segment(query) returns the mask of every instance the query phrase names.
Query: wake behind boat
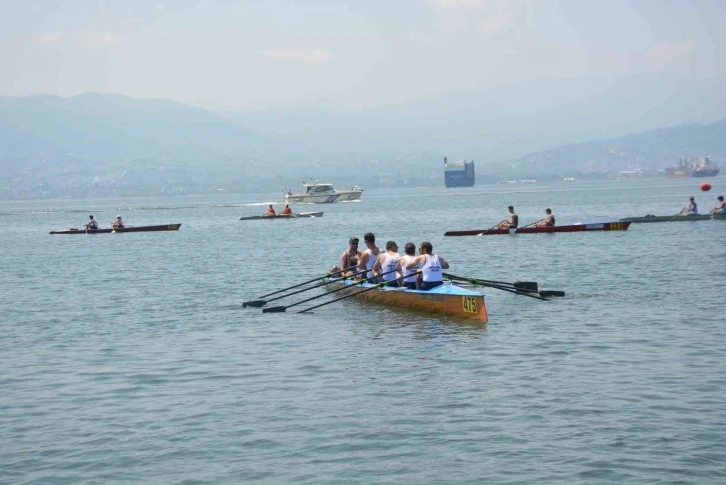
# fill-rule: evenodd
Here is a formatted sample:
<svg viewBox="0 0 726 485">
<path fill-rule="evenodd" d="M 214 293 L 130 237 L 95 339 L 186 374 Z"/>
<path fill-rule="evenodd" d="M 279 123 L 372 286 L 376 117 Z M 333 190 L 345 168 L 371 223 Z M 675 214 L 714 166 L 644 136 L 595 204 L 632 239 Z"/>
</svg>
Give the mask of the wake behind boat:
<svg viewBox="0 0 726 485">
<path fill-rule="evenodd" d="M 129 226 L 116 228 L 96 229 L 82 229 L 72 228 L 68 230 L 60 230 L 50 231 L 50 234 L 99 234 L 118 233 L 141 232 L 175 231 L 179 229 L 182 224 L 173 224 L 149 226 L 137 226 L 133 227 Z"/>
<path fill-rule="evenodd" d="M 347 189 L 341 190 L 337 190 L 333 188 L 332 184 L 315 182 L 316 183 L 302 183 L 305 188 L 305 193 L 293 193 L 289 190 L 284 197 L 285 204 L 298 203 L 324 203 L 345 202 L 359 200 L 364 190 L 357 186 Z"/>
<path fill-rule="evenodd" d="M 251 216 L 246 217 L 242 217 L 238 220 L 252 220 L 269 219 L 273 220 L 282 219 L 288 219 L 318 217 L 323 217 L 323 211 L 319 211 L 317 212 L 305 212 L 289 214 L 263 215 Z"/>
<path fill-rule="evenodd" d="M 581 223 L 559 226 L 549 226 L 523 227 L 516 229 L 504 229 L 497 228 L 455 231 L 448 231 L 443 236 L 469 236 L 492 235 L 521 234 L 551 233 L 568 232 L 601 231 L 627 230 L 631 222 L 622 220 L 615 222 L 603 222 Z"/>
<path fill-rule="evenodd" d="M 716 220 L 726 220 L 726 214 L 715 214 L 711 215 L 707 214 L 695 215 L 679 215 L 681 214 L 670 216 L 657 216 L 649 214 L 643 217 L 629 217 L 620 219 L 621 222 L 646 223 L 666 222 L 689 221 L 698 221 L 715 219 Z"/>
</svg>

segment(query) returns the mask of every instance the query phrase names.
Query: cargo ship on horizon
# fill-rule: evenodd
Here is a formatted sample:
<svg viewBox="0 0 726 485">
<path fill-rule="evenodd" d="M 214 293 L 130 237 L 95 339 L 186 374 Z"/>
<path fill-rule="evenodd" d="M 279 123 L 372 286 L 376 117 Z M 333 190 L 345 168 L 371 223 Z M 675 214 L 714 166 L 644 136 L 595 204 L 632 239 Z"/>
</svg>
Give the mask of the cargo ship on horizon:
<svg viewBox="0 0 726 485">
<path fill-rule="evenodd" d="M 475 175 L 474 162 L 459 161 L 449 162 L 446 156 L 444 157 L 445 173 L 445 185 L 447 188 L 458 187 L 472 187 L 475 183 Z"/>
<path fill-rule="evenodd" d="M 698 160 L 695 158 L 686 158 L 688 157 L 679 159 L 679 164 L 675 167 L 666 168 L 666 174 L 668 178 L 680 178 L 703 177 L 714 177 L 720 172 L 719 168 L 706 157 L 702 160 Z"/>
</svg>

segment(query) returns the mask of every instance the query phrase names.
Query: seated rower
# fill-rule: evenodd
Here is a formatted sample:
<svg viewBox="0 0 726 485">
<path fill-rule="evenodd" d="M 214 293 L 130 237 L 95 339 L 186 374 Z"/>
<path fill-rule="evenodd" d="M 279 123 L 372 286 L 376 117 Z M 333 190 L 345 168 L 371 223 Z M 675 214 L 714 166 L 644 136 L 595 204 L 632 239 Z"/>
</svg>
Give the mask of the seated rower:
<svg viewBox="0 0 726 485">
<path fill-rule="evenodd" d="M 419 286 L 419 290 L 427 291 L 443 284 L 443 276 L 442 269 L 448 269 L 449 265 L 443 258 L 433 252 L 432 244 L 426 241 L 421 243 L 419 249 L 420 255 L 412 260 L 406 265 L 406 269 L 413 270 L 417 263 L 421 265 L 421 277 L 422 281 Z"/>
<path fill-rule="evenodd" d="M 263 216 L 268 217 L 277 215 L 272 204 L 270 204 L 267 210 Z"/>
<path fill-rule="evenodd" d="M 124 228 L 124 224 L 121 215 L 117 215 L 115 220 L 112 225 L 113 229 L 115 229 Z"/>
<path fill-rule="evenodd" d="M 281 214 L 286 215 L 292 215 L 293 213 L 292 209 L 291 208 L 290 209 L 288 204 L 286 204 L 284 208 L 281 212 Z"/>
<path fill-rule="evenodd" d="M 419 284 L 420 276 L 419 274 L 415 274 L 421 267 L 420 263 L 414 263 L 413 269 L 406 269 L 406 265 L 416 259 L 415 252 L 415 244 L 410 242 L 405 244 L 404 252 L 406 253 L 397 261 L 397 268 L 404 278 L 401 285 L 407 289 L 416 290 Z"/>
<path fill-rule="evenodd" d="M 555 226 L 555 218 L 550 208 L 547 208 L 545 212 L 547 214 L 545 218 L 541 221 L 536 224 L 536 227 L 550 227 Z"/>
<path fill-rule="evenodd" d="M 355 237 L 351 237 L 349 240 L 349 248 L 341 255 L 339 271 L 343 271 L 343 273 L 337 276 L 347 276 L 356 273 L 358 270 L 358 265 L 362 254 L 358 251 L 359 239 Z"/>
<path fill-rule="evenodd" d="M 367 272 L 359 277 L 366 279 L 366 281 L 373 283 L 378 283 L 378 280 L 375 276 L 372 269 L 381 251 L 382 250 L 375 245 L 375 234 L 369 232 L 364 235 L 364 242 L 367 248 L 367 249 L 362 252 L 359 260 L 358 271 L 365 271 Z"/>
<path fill-rule="evenodd" d="M 718 196 L 717 199 L 719 200 L 719 204 L 712 209 L 711 213 L 712 215 L 717 214 L 726 214 L 726 203 L 724 200 L 724 196 Z"/>
<path fill-rule="evenodd" d="M 399 277 L 398 270 L 398 260 L 401 258 L 397 251 L 398 249 L 397 244 L 393 241 L 388 241 L 386 245 L 386 252 L 378 255 L 372 269 L 374 274 L 388 286 L 399 287 L 398 281 L 394 281 Z"/>
<path fill-rule="evenodd" d="M 697 205 L 695 201 L 693 196 L 691 196 L 689 200 L 689 205 L 681 211 L 680 215 L 696 215 L 698 214 Z"/>
<path fill-rule="evenodd" d="M 84 225 L 84 226 L 87 230 L 91 229 L 92 230 L 97 230 L 98 228 L 98 224 L 93 215 L 89 215 L 89 222 Z"/>
<path fill-rule="evenodd" d="M 500 223 L 497 227 L 500 229 L 517 229 L 518 225 L 518 215 L 514 211 L 514 206 L 509 206 L 508 208 L 510 215 L 508 219 Z"/>
</svg>

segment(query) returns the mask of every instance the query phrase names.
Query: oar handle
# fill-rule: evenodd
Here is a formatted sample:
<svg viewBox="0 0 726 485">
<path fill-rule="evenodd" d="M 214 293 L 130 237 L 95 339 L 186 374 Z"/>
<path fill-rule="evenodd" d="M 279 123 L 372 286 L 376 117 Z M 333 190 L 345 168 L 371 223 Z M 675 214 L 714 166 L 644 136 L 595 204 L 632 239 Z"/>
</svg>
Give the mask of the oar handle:
<svg viewBox="0 0 726 485">
<path fill-rule="evenodd" d="M 370 291 L 376 289 L 381 288 L 394 281 L 398 281 L 409 277 L 413 275 L 421 274 L 420 269 L 412 274 L 399 277 L 393 280 L 388 281 L 376 284 L 370 287 L 332 300 L 300 311 L 299 313 L 304 313 L 309 311 L 332 303 Z M 349 288 L 347 286 L 341 289 Z"/>
</svg>

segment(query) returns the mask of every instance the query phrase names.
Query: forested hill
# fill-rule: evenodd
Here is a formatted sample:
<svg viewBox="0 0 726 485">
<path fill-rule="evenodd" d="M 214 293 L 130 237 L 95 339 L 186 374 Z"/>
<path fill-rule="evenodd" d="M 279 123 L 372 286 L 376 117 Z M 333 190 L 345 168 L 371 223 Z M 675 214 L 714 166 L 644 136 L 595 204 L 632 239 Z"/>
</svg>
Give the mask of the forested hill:
<svg viewBox="0 0 726 485">
<path fill-rule="evenodd" d="M 501 166 L 501 170 L 514 170 L 523 171 L 535 175 L 539 173 L 599 172 L 618 171 L 639 169 L 656 171 L 675 165 L 680 158 L 709 156 L 716 161 L 726 161 L 726 118 L 712 124 L 687 124 L 605 140 L 598 140 L 561 146 L 553 149 L 536 152 L 511 160 Z"/>
</svg>

